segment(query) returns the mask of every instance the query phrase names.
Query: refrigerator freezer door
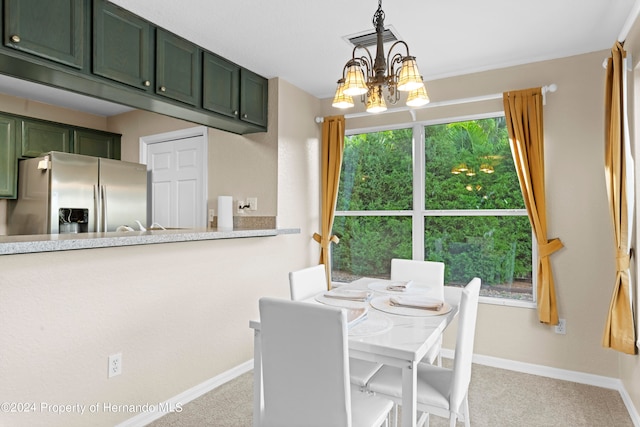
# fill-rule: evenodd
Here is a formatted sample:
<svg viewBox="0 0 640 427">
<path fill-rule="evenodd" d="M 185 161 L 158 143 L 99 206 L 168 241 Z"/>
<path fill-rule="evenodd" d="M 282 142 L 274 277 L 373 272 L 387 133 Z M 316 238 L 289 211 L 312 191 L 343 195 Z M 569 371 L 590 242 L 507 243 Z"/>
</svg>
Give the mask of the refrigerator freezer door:
<svg viewBox="0 0 640 427">
<path fill-rule="evenodd" d="M 120 226 L 128 226 L 138 230 L 136 219 L 146 226 L 147 216 L 147 174 L 146 165 L 108 159 L 100 159 L 100 175 L 99 182 L 103 198 L 102 217 L 103 221 L 107 226 L 100 231 L 115 231 Z"/>
<path fill-rule="evenodd" d="M 50 173 L 51 185 L 49 221 L 50 227 L 49 233 L 59 233 L 60 209 L 81 209 L 88 209 L 88 231 L 95 231 L 96 215 L 96 202 L 94 198 L 94 186 L 97 182 L 98 174 L 98 159 L 93 157 L 59 152 L 50 152 L 51 168 Z"/>
</svg>

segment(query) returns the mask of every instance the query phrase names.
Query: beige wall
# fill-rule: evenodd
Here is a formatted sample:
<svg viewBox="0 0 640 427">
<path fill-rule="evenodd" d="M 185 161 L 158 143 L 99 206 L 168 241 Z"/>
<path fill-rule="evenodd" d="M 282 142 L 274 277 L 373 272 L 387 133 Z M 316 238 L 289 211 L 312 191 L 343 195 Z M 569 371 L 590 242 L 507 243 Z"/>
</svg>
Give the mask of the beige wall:
<svg viewBox="0 0 640 427">
<path fill-rule="evenodd" d="M 609 217 L 604 179 L 603 105 L 605 69 L 601 66 L 607 51 L 595 53 L 431 82 L 427 84 L 433 104 L 456 99 L 503 93 L 502 92 L 557 83 L 558 92 L 548 94 L 544 113 L 547 204 L 549 237 L 560 237 L 566 246 L 551 257 L 557 291 L 559 315 L 567 320 L 567 335 L 556 335 L 553 328 L 538 323 L 535 310 L 484 304 L 480 306 L 475 352 L 479 354 L 616 378 L 620 376 L 618 352 L 602 348 L 601 341 L 613 284 L 615 262 L 611 221 Z M 490 101 L 444 107 L 425 108 L 416 112 L 417 120 L 440 120 L 446 117 L 462 116 L 503 110 L 501 99 Z M 392 115 L 347 119 L 347 129 L 391 124 L 412 120 L 406 111 L 391 121 Z M 446 335 L 445 347 L 454 348 L 453 327 Z M 336 114 L 327 100 L 323 106 L 326 114 Z M 640 408 L 640 399 L 635 403 Z"/>
<path fill-rule="evenodd" d="M 94 403 L 137 404 L 161 402 L 251 359 L 253 350 L 252 334 L 247 323 L 257 316 L 257 300 L 264 295 L 288 297 L 288 271 L 316 263 L 320 252 L 310 236 L 317 230 L 318 211 L 319 129 L 312 119 L 319 112 L 319 101 L 278 79 L 272 81 L 276 115 L 268 136 L 263 135 L 278 166 L 273 172 L 281 189 L 277 194 L 278 220 L 283 227 L 300 227 L 300 234 L 271 237 L 180 243 L 9 256 L 0 257 L 0 396 L 2 400 L 90 404 Z M 40 425 L 59 426 L 114 425 L 135 415 L 102 412 L 90 415 L 56 415 L 43 413 L 15 416 L 0 413 L 0 425 L 31 426 Z M 118 378 L 106 379 L 107 356 L 122 351 L 123 373 Z M 250 164 L 255 164 L 251 150 L 241 144 L 228 146 L 229 140 L 212 138 L 210 148 L 228 144 L 220 152 L 238 147 Z M 166 128 L 154 127 L 154 131 L 173 130 Z M 258 148 L 256 156 L 265 155 Z"/>
<path fill-rule="evenodd" d="M 625 40 L 624 47 L 632 59 L 633 71 L 627 74 L 630 85 L 629 98 L 631 136 L 635 162 L 636 180 L 636 201 L 634 241 L 631 246 L 635 248 L 636 255 L 632 262 L 635 268 L 633 273 L 637 279 L 640 269 L 640 261 L 637 256 L 640 242 L 640 235 L 638 228 L 640 213 L 638 198 L 640 183 L 640 167 L 638 163 L 638 153 L 640 153 L 640 128 L 638 124 L 640 120 L 640 23 L 636 22 Z M 640 412 L 640 358 L 636 355 L 619 354 L 620 376 L 627 391 L 633 400 L 636 410 Z M 640 322 L 637 308 L 640 303 L 640 298 L 638 280 L 636 280 L 634 291 L 636 306 L 635 314 L 636 322 Z M 636 327 L 636 334 L 640 333 L 640 329 Z M 607 57 L 611 55 L 607 51 Z"/>
<path fill-rule="evenodd" d="M 252 338 L 247 321 L 257 315 L 257 299 L 263 295 L 288 296 L 287 272 L 316 262 L 319 251 L 311 236 L 318 229 L 319 201 L 319 126 L 313 122 L 314 116 L 337 114 L 331 107 L 277 78 L 269 83 L 277 116 L 270 116 L 270 134 L 238 137 L 215 131 L 209 141 L 210 167 L 217 161 L 250 161 L 255 166 L 263 156 L 277 158 L 275 170 L 264 169 L 256 179 L 277 179 L 277 211 L 279 227 L 300 227 L 301 234 L 275 237 L 182 243 L 0 257 L 0 397 L 9 396 L 16 400 L 74 403 L 106 402 L 136 404 L 162 401 L 252 358 Z M 614 273 L 613 244 L 603 176 L 603 119 L 604 73 L 602 63 L 607 51 L 427 83 L 433 101 L 476 96 L 556 83 L 559 91 L 550 95 L 544 111 L 549 237 L 561 237 L 566 247 L 551 257 L 558 293 L 560 316 L 567 319 L 567 334 L 563 336 L 536 321 L 535 310 L 482 304 L 480 308 L 475 353 L 622 379 L 636 407 L 640 409 L 640 370 L 637 359 L 600 347 Z M 425 109 L 416 117 L 421 120 L 502 109 L 499 101 L 455 108 Z M 37 414 L 31 418 L 21 417 L 19 425 L 87 425 L 86 417 Z M 185 123 L 154 124 L 152 129 L 144 128 L 146 117 L 135 116 L 108 122 L 112 131 L 129 119 L 141 127 L 139 134 L 165 132 Z M 117 352 L 123 353 L 123 375 L 106 380 L 107 355 Z M 358 120 L 357 126 L 373 126 L 389 120 L 393 115 Z M 114 424 L 132 415 L 98 414 L 103 424 Z M 445 347 L 453 347 L 452 329 L 447 333 Z M 355 127 L 356 119 L 348 119 L 347 127 Z"/>
</svg>

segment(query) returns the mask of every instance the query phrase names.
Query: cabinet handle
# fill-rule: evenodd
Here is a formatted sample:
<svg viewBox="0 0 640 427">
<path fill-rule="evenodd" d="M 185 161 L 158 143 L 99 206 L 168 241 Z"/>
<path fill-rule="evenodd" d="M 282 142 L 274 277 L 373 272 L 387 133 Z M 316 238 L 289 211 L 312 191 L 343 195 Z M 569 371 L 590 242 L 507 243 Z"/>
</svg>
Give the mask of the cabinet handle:
<svg viewBox="0 0 640 427">
<path fill-rule="evenodd" d="M 160 89 L 161 92 L 165 92 L 166 90 L 167 89 L 163 86 L 161 86 Z"/>
<path fill-rule="evenodd" d="M 10 39 L 11 39 L 11 41 L 15 43 L 19 43 L 21 40 L 19 36 L 17 35 L 12 35 Z"/>
<path fill-rule="evenodd" d="M 234 110 L 233 113 L 233 115 L 237 116 L 239 112 L 237 111 L 239 110 Z"/>
<path fill-rule="evenodd" d="M 149 82 L 151 81 L 147 80 L 143 82 L 143 84 L 145 87 L 149 87 L 151 83 Z"/>
<path fill-rule="evenodd" d="M 246 119 L 248 116 L 246 113 L 242 115 L 243 116 L 241 117 Z"/>
</svg>

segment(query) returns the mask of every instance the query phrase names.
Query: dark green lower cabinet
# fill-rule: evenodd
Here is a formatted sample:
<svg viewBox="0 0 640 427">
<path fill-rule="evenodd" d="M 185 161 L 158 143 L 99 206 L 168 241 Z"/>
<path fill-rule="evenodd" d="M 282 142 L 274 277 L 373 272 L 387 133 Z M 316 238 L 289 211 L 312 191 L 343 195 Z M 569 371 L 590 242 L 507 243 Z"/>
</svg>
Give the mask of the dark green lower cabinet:
<svg viewBox="0 0 640 427">
<path fill-rule="evenodd" d="M 74 130 L 73 137 L 74 153 L 98 157 L 114 159 L 120 160 L 120 137 L 117 135 L 86 130 Z"/>
<path fill-rule="evenodd" d="M 71 152 L 71 129 L 62 125 L 58 125 L 51 123 L 27 120 L 22 120 L 21 148 L 19 156 L 24 157 L 37 157 L 47 152 L 52 151 Z"/>
<path fill-rule="evenodd" d="M 0 197 L 7 198 L 15 198 L 17 195 L 17 159 L 15 151 L 16 134 L 18 121 L 12 118 L 0 117 Z"/>
</svg>

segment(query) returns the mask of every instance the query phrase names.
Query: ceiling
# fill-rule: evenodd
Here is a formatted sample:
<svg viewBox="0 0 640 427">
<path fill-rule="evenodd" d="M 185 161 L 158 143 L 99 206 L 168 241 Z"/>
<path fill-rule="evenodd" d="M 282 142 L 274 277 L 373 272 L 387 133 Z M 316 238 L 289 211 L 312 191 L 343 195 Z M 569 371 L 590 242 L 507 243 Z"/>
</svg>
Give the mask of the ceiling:
<svg viewBox="0 0 640 427">
<path fill-rule="evenodd" d="M 446 0 L 385 0 L 382 4 L 385 15 L 385 26 L 393 28 L 395 34 L 409 45 L 411 55 L 415 56 L 426 84 L 431 80 L 609 49 L 618 37 L 634 7 L 635 0 Z M 373 31 L 372 18 L 377 6 L 376 0 L 267 0 L 184 0 L 110 0 L 116 4 L 229 60 L 268 78 L 279 77 L 321 99 L 332 97 L 344 65 L 351 56 L 353 48 L 344 38 Z M 120 110 L 107 104 L 95 106 L 107 116 Z M 60 94 L 56 94 L 53 99 L 62 102 Z M 80 105 L 87 107 L 87 100 L 82 100 Z"/>
</svg>

